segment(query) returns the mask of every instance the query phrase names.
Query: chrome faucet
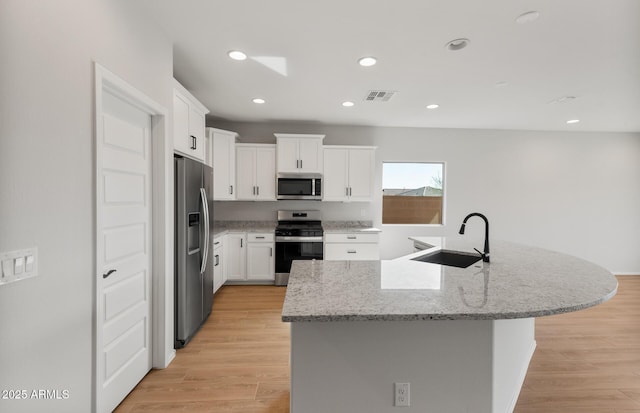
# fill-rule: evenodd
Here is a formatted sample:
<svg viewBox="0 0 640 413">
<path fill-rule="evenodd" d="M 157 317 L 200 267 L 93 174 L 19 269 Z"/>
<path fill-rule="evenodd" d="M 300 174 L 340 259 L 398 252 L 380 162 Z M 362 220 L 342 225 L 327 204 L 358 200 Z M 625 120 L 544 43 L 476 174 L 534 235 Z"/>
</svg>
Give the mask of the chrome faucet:
<svg viewBox="0 0 640 413">
<path fill-rule="evenodd" d="M 475 212 L 467 215 L 464 219 L 459 231 L 459 234 L 465 234 L 465 228 L 467 221 L 470 217 L 477 216 L 483 219 L 485 223 L 485 233 L 484 248 L 484 252 L 480 252 L 478 249 L 474 248 L 474 250 L 480 254 L 482 258 L 483 262 L 490 262 L 489 239 L 489 224 L 488 219 L 484 215 L 480 213 Z"/>
</svg>

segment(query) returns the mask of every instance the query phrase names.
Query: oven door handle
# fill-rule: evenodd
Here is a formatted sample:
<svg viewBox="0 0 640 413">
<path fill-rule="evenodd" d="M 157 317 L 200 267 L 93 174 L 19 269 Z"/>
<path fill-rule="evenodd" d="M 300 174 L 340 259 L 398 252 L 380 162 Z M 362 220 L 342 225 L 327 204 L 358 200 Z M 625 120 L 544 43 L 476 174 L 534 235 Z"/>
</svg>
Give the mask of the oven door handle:
<svg viewBox="0 0 640 413">
<path fill-rule="evenodd" d="M 323 242 L 323 237 L 321 236 L 316 237 L 316 236 L 305 237 L 285 236 L 276 236 L 275 238 L 275 242 L 286 242 L 290 243 L 311 242 Z"/>
</svg>

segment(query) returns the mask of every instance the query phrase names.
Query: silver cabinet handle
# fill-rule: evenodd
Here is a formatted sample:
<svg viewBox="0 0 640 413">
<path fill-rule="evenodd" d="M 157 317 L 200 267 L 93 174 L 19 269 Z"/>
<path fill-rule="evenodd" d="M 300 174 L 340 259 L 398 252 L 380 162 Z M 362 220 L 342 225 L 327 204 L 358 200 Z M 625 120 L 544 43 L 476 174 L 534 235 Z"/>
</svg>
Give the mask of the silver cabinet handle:
<svg viewBox="0 0 640 413">
<path fill-rule="evenodd" d="M 270 257 L 274 256 L 273 255 L 273 249 L 274 248 L 270 247 Z"/>
<path fill-rule="evenodd" d="M 241 237 L 240 242 L 240 248 L 244 247 L 243 246 L 243 240 Z"/>
<path fill-rule="evenodd" d="M 259 186 L 256 186 L 256 195 L 259 196 Z"/>
<path fill-rule="evenodd" d="M 191 135 L 190 134 L 191 140 L 191 145 L 190 149 L 195 150 L 197 149 L 197 138 L 195 136 Z"/>
<path fill-rule="evenodd" d="M 214 256 L 215 260 L 214 266 L 218 266 L 219 264 L 219 255 L 215 254 L 217 255 Z"/>
<path fill-rule="evenodd" d="M 357 239 L 357 236 L 347 236 L 347 239 L 353 240 Z"/>
<path fill-rule="evenodd" d="M 113 269 L 109 270 L 106 274 L 105 272 L 102 276 L 104 280 L 105 279 L 117 271 L 116 269 Z"/>
<path fill-rule="evenodd" d="M 265 237 L 263 236 L 257 236 L 254 238 L 259 239 L 265 239 Z"/>
<path fill-rule="evenodd" d="M 348 250 L 347 253 L 350 254 L 354 254 L 358 252 L 355 250 Z"/>
<path fill-rule="evenodd" d="M 233 194 L 233 185 L 230 185 L 230 194 Z"/>
<path fill-rule="evenodd" d="M 349 189 L 347 186 L 345 189 L 345 195 L 348 196 L 349 196 Z"/>
</svg>

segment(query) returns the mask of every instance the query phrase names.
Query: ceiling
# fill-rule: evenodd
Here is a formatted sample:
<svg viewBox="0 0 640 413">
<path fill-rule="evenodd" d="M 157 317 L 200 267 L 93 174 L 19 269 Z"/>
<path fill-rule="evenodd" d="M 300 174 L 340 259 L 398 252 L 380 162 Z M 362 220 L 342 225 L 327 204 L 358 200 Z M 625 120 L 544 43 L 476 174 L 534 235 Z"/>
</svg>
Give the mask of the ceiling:
<svg viewBox="0 0 640 413">
<path fill-rule="evenodd" d="M 212 116 L 233 121 L 297 121 L 355 125 L 532 130 L 640 131 L 640 0 L 372 0 L 137 0 L 148 10 L 174 44 L 174 76 L 210 109 Z M 364 100 L 370 90 L 396 91 L 388 102 L 370 102 Z M 467 48 L 449 52 L 444 44 L 459 37 L 471 40 Z M 523 24 L 518 23 L 515 18 L 528 11 L 538 11 L 539 19 Z M 361 67 L 357 61 L 364 56 L 375 56 L 379 62 L 373 67 Z M 249 59 L 235 62 L 226 55 L 231 50 L 242 50 Z M 251 102 L 254 97 L 266 99 L 264 105 Z M 354 107 L 342 107 L 342 101 L 354 101 Z M 432 103 L 440 105 L 438 109 L 426 109 Z M 566 124 L 569 119 L 579 119 L 580 123 Z"/>
</svg>

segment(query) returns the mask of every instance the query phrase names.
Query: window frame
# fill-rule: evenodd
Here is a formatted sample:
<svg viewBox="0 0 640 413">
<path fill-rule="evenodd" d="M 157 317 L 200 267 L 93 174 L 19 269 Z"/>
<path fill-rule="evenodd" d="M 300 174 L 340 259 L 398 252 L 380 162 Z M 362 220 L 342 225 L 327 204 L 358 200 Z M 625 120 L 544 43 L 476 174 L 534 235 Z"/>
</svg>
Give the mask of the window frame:
<svg viewBox="0 0 640 413">
<path fill-rule="evenodd" d="M 446 224 L 447 213 L 446 215 L 447 205 L 447 184 L 448 180 L 447 175 L 447 161 L 411 161 L 407 160 L 397 161 L 382 161 L 381 174 L 381 189 L 380 222 L 382 226 L 395 227 L 444 227 Z M 383 207 L 384 193 L 384 165 L 390 163 L 417 164 L 438 164 L 442 165 L 442 192 L 443 190 L 442 200 L 441 223 L 436 224 L 424 223 L 383 223 L 384 205 Z"/>
</svg>

